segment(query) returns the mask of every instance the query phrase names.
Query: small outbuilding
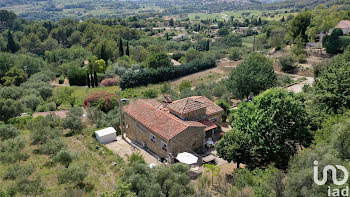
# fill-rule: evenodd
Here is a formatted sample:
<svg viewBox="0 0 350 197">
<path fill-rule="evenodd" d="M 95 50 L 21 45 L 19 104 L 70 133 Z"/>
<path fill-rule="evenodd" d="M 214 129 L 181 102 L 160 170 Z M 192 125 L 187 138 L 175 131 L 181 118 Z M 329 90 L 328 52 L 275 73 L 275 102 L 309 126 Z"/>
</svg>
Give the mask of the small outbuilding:
<svg viewBox="0 0 350 197">
<path fill-rule="evenodd" d="M 107 144 L 112 142 L 116 140 L 117 134 L 116 136 L 116 131 L 113 127 L 109 127 L 104 129 L 96 131 L 95 130 L 95 135 L 97 139 L 99 142 L 99 143 L 103 144 Z"/>
</svg>

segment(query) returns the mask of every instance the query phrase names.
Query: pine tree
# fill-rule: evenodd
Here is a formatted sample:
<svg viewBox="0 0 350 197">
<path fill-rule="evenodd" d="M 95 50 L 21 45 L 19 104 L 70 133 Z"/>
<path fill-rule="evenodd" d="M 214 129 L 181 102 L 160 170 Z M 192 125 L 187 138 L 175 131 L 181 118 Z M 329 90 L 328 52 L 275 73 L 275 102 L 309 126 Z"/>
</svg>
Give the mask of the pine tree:
<svg viewBox="0 0 350 197">
<path fill-rule="evenodd" d="M 10 31 L 9 29 L 8 34 L 7 49 L 7 51 L 14 53 L 16 53 L 19 49 L 18 45 L 15 42 L 13 36 Z"/>
<path fill-rule="evenodd" d="M 94 79 L 95 87 L 98 87 L 98 83 L 97 74 L 95 70 L 94 75 Z"/>
<path fill-rule="evenodd" d="M 90 89 L 90 82 L 89 73 L 87 71 L 87 84 Z"/>
<path fill-rule="evenodd" d="M 120 57 L 124 56 L 124 52 L 122 38 L 120 38 L 119 45 L 119 55 Z"/>
<path fill-rule="evenodd" d="M 126 54 L 128 56 L 130 56 L 129 45 L 128 41 L 127 43 Z"/>
</svg>

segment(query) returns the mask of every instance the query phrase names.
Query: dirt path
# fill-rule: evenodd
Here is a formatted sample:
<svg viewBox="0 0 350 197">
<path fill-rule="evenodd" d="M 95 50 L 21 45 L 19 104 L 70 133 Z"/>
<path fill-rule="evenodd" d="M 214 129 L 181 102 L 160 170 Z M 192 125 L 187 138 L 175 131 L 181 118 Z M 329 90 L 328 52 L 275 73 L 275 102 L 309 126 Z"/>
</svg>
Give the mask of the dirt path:
<svg viewBox="0 0 350 197">
<path fill-rule="evenodd" d="M 220 81 L 222 79 L 227 77 L 230 73 L 232 69 L 238 65 L 241 61 L 230 61 L 229 59 L 225 58 L 224 58 L 217 62 L 217 66 L 213 68 L 205 70 L 189 75 L 182 77 L 172 81 L 172 85 L 176 86 L 180 84 L 182 82 L 180 81 L 187 80 L 192 82 L 196 82 L 199 81 L 204 78 L 209 76 L 210 75 L 219 75 L 219 79 L 214 80 L 216 81 Z"/>
<path fill-rule="evenodd" d="M 292 86 L 287 87 L 287 89 L 294 92 L 294 93 L 298 93 L 302 92 L 304 86 L 307 85 L 312 85 L 314 81 L 314 78 L 312 77 L 306 77 L 306 80 Z"/>
</svg>

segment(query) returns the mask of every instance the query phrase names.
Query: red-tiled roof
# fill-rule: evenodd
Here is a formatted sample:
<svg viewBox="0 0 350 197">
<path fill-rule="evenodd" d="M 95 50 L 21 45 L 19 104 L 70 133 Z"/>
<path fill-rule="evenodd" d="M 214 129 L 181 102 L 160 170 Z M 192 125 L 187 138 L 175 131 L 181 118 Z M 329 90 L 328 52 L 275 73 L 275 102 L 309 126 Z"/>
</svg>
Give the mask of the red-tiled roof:
<svg viewBox="0 0 350 197">
<path fill-rule="evenodd" d="M 348 20 L 343 20 L 339 22 L 336 27 L 339 28 L 343 29 L 350 28 L 350 21 Z"/>
<path fill-rule="evenodd" d="M 140 99 L 124 107 L 124 111 L 135 119 L 144 126 L 156 133 L 165 139 L 169 140 L 177 135 L 189 127 L 205 127 L 204 125 L 198 122 L 192 121 L 184 121 L 171 114 L 168 112 L 161 110 L 162 104 L 154 100 L 146 100 Z"/>
<path fill-rule="evenodd" d="M 195 111 L 201 109 L 206 108 L 207 106 L 207 105 L 191 98 L 191 97 L 187 98 L 186 98 L 175 101 L 168 105 L 167 107 L 171 110 L 175 111 L 175 112 L 180 114 L 184 114 Z"/>
<path fill-rule="evenodd" d="M 206 113 L 208 116 L 213 114 L 220 113 L 224 110 L 219 106 L 217 105 L 209 99 L 207 97 L 203 96 L 191 96 L 193 97 L 188 97 L 190 98 L 197 101 L 202 103 L 206 105 L 207 105 L 206 112 Z"/>
<path fill-rule="evenodd" d="M 198 121 L 207 127 L 206 128 L 205 131 L 206 131 L 217 128 L 217 126 L 211 121 L 207 119 L 203 119 L 203 120 Z"/>
</svg>

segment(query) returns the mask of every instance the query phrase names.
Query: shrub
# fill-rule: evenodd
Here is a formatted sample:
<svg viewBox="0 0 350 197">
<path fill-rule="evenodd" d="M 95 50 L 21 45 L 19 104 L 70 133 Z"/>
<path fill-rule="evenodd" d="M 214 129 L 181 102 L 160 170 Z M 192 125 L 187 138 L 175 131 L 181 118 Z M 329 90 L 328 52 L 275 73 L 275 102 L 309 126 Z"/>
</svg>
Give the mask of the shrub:
<svg viewBox="0 0 350 197">
<path fill-rule="evenodd" d="M 43 102 L 45 103 L 41 103 L 38 107 L 37 105 L 36 111 L 41 112 L 53 111 L 56 110 L 56 104 L 52 102 Z"/>
<path fill-rule="evenodd" d="M 17 128 L 12 125 L 8 124 L 0 124 L 0 137 L 3 141 L 4 140 L 12 139 L 18 136 L 20 132 L 19 131 Z"/>
<path fill-rule="evenodd" d="M 148 99 L 156 98 L 158 95 L 159 93 L 160 92 L 154 89 L 149 89 L 147 90 L 146 90 L 143 92 L 142 93 L 145 98 L 150 98 Z"/>
<path fill-rule="evenodd" d="M 114 107 L 118 105 L 118 99 L 116 94 L 115 94 L 102 91 L 100 92 L 95 92 L 89 95 L 83 102 L 83 106 L 84 108 L 89 107 L 96 107 L 105 112 L 107 112 L 114 108 Z"/>
<path fill-rule="evenodd" d="M 289 84 L 293 81 L 288 75 L 283 75 L 279 77 L 278 77 L 277 81 L 277 85 L 281 87 L 283 87 Z"/>
<path fill-rule="evenodd" d="M 109 78 L 102 80 L 100 84 L 102 86 L 108 86 L 106 87 L 110 86 L 114 86 L 117 85 L 118 81 L 117 79 L 113 78 Z"/>
<path fill-rule="evenodd" d="M 10 99 L 0 99 L 0 121 L 6 121 L 13 117 L 15 117 L 19 115 L 23 110 L 23 108 L 22 104 L 14 100 Z"/>
<path fill-rule="evenodd" d="M 55 154 L 66 146 L 65 145 L 59 138 L 50 138 L 46 143 L 42 144 L 39 145 L 38 149 L 39 153 L 48 155 Z"/>
<path fill-rule="evenodd" d="M 129 156 L 127 156 L 127 159 L 130 165 L 131 165 L 135 163 L 141 163 L 146 164 L 145 160 L 143 156 L 140 152 L 135 152 L 133 153 Z"/>
<path fill-rule="evenodd" d="M 67 113 L 67 117 L 62 120 L 62 126 L 67 129 L 69 129 L 74 132 L 77 131 L 81 131 L 83 128 L 82 119 L 83 112 L 81 108 L 73 108 Z"/>
<path fill-rule="evenodd" d="M 281 68 L 283 71 L 287 71 L 291 70 L 295 67 L 296 59 L 292 56 L 282 56 L 278 58 L 279 62 L 279 64 Z"/>
<path fill-rule="evenodd" d="M 23 88 L 16 86 L 8 86 L 6 87 L 1 87 L 0 90 L 0 98 L 8 99 L 12 99 L 15 100 L 22 96 L 23 95 L 25 95 L 21 93 L 23 93 Z"/>
<path fill-rule="evenodd" d="M 229 52 L 228 58 L 231 60 L 236 61 L 242 59 L 242 50 L 240 48 L 236 47 L 232 48 L 231 48 Z"/>
<path fill-rule="evenodd" d="M 187 80 L 183 80 L 180 84 L 179 87 L 179 91 L 182 92 L 182 90 L 189 88 L 190 89 L 192 87 L 191 82 Z"/>
<path fill-rule="evenodd" d="M 68 72 L 68 76 L 69 82 L 72 87 L 72 85 L 81 86 L 85 86 L 86 84 L 86 70 L 79 67 L 73 66 L 72 66 Z"/>
<path fill-rule="evenodd" d="M 135 87 L 143 85 L 147 85 L 151 83 L 157 83 L 170 80 L 206 69 L 210 68 L 215 67 L 216 64 L 214 59 L 210 57 L 205 57 L 205 58 L 193 60 L 192 62 L 187 64 L 183 64 L 179 66 L 175 66 L 163 67 L 156 69 L 140 69 L 138 70 L 125 72 L 122 76 L 120 82 L 120 87 L 123 89 Z"/>
<path fill-rule="evenodd" d="M 78 166 L 71 166 L 73 167 L 63 169 L 60 173 L 59 172 L 58 179 L 60 184 L 69 183 L 74 183 L 77 185 L 78 185 L 82 184 L 84 180 L 88 175 L 88 171 L 86 166 L 82 167 Z"/>
<path fill-rule="evenodd" d="M 35 169 L 34 165 L 21 166 L 17 164 L 16 164 L 8 167 L 7 172 L 5 172 L 3 176 L 5 180 L 6 179 L 14 180 L 17 179 L 19 177 L 27 177 L 31 175 L 35 170 Z"/>
<path fill-rule="evenodd" d="M 43 102 L 43 99 L 42 98 L 32 94 L 30 95 L 28 95 L 24 97 L 23 98 L 21 101 L 25 106 L 33 111 L 35 111 L 36 107 L 42 102 Z"/>
<path fill-rule="evenodd" d="M 58 82 L 60 83 L 58 84 L 63 84 L 64 82 L 64 76 L 62 76 L 60 77 Z"/>
<path fill-rule="evenodd" d="M 57 155 L 53 157 L 53 160 L 56 162 L 58 162 L 62 164 L 63 166 L 64 164 L 66 168 L 68 168 L 70 163 L 73 161 L 74 156 L 70 151 L 66 150 L 60 150 L 57 154 Z"/>
</svg>

